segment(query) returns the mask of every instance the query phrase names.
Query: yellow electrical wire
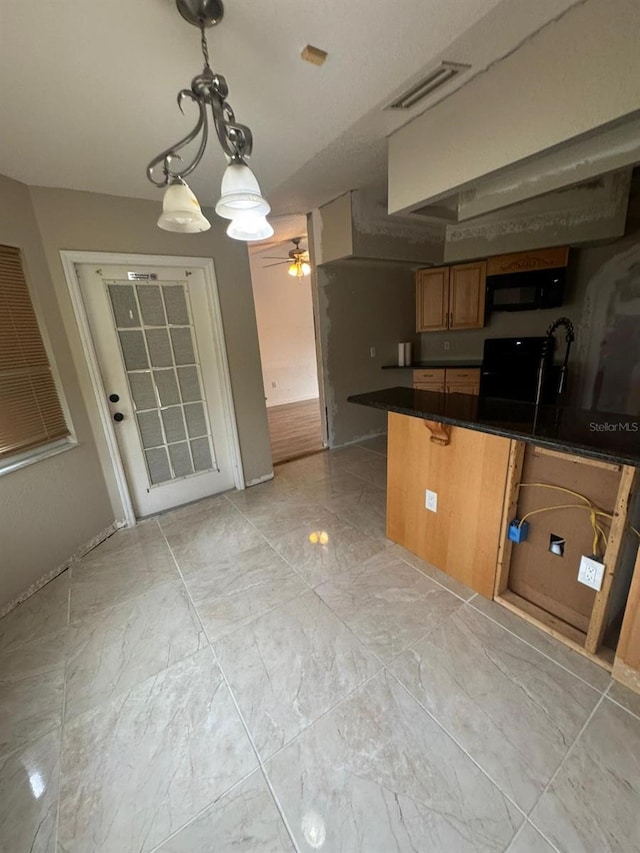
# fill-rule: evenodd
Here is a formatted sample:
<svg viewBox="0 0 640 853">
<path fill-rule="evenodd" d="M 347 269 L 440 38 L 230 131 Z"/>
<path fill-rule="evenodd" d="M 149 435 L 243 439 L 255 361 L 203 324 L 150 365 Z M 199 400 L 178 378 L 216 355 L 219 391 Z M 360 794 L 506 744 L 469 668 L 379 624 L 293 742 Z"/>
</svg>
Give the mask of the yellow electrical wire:
<svg viewBox="0 0 640 853">
<path fill-rule="evenodd" d="M 564 492 L 580 499 L 586 503 L 578 504 L 549 506 L 534 510 L 524 515 L 520 521 L 519 526 L 529 517 L 540 512 L 549 511 L 556 509 L 579 508 L 589 510 L 592 528 L 594 532 L 593 549 L 593 554 L 597 556 L 598 550 L 598 534 L 602 537 L 603 546 L 606 551 L 607 537 L 603 529 L 597 522 L 597 516 L 608 518 L 612 520 L 614 516 L 599 509 L 585 496 L 568 488 L 546 483 L 521 483 L 518 488 L 529 487 L 537 487 L 548 488 Z M 630 529 L 640 538 L 640 532 L 634 527 L 629 525 Z"/>
</svg>

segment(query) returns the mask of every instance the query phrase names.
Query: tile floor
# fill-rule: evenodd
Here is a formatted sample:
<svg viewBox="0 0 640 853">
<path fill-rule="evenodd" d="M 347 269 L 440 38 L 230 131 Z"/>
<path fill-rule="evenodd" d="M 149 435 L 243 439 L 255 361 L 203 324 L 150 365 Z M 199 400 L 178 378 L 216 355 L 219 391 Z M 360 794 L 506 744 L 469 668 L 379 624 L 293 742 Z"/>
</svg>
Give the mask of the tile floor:
<svg viewBox="0 0 640 853">
<path fill-rule="evenodd" d="M 7 853 L 272 853 L 295 850 L 352 853 L 498 853 L 632 853 L 640 849 L 640 698 L 611 683 L 607 673 L 495 604 L 485 600 L 384 538 L 385 442 L 377 440 L 281 466 L 273 483 L 212 498 L 120 532 L 0 621 L 0 852 Z"/>
</svg>

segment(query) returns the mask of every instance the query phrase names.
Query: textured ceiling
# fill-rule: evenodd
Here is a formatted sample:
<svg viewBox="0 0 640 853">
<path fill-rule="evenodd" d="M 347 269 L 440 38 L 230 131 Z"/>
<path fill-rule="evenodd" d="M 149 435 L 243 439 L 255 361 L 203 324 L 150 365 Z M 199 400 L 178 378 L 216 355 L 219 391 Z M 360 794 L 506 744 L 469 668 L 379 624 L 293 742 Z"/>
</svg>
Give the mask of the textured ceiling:
<svg viewBox="0 0 640 853">
<path fill-rule="evenodd" d="M 252 164 L 277 213 L 302 213 L 352 187 L 384 182 L 386 171 L 386 135 L 413 116 L 382 113 L 380 107 L 408 81 L 443 58 L 471 61 L 477 74 L 576 0 L 408 0 L 384 3 L 361 0 L 226 0 L 224 22 L 209 33 L 213 69 L 226 75 L 237 119 L 251 126 L 255 140 Z M 161 198 L 144 174 L 148 160 L 190 130 L 194 113 L 180 114 L 174 98 L 201 69 L 198 32 L 179 17 L 172 0 L 105 0 L 101 3 L 79 3 L 75 0 L 51 0 L 36 7 L 21 0 L 0 0 L 0 94 L 3 112 L 0 139 L 0 172 L 32 185 L 54 186 L 137 197 Z M 217 145 L 212 144 L 191 182 L 203 205 L 215 203 L 225 159 Z M 301 61 L 299 53 L 307 42 L 328 50 L 329 58 L 321 69 Z"/>
</svg>

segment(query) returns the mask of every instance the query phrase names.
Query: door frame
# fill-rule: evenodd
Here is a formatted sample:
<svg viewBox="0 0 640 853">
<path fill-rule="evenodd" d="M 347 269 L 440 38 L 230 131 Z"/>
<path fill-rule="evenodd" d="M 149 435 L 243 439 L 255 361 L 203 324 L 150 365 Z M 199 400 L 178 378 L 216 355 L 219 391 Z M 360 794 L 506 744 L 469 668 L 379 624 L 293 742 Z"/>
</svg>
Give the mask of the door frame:
<svg viewBox="0 0 640 853">
<path fill-rule="evenodd" d="M 221 390 L 224 404 L 224 421 L 230 449 L 235 487 L 239 490 L 245 489 L 244 474 L 235 413 L 214 262 L 212 258 L 63 250 L 59 251 L 60 256 L 92 388 L 95 402 L 108 452 L 112 470 L 123 510 L 126 527 L 135 526 L 136 520 L 123 463 L 110 413 L 97 355 L 75 265 L 82 264 L 171 267 L 193 267 L 203 271 L 214 337 L 213 344 L 219 369 Z"/>
</svg>

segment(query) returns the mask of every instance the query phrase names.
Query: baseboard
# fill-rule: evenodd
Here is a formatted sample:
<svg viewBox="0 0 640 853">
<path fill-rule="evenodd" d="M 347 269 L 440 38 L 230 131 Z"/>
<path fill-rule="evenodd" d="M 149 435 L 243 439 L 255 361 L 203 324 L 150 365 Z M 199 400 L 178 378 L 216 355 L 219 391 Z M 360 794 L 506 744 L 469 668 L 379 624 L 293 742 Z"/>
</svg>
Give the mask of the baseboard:
<svg viewBox="0 0 640 853">
<path fill-rule="evenodd" d="M 273 471 L 270 473 L 262 476 L 249 481 L 245 484 L 247 488 L 262 483 L 267 482 L 273 479 L 274 475 Z"/>
<path fill-rule="evenodd" d="M 0 609 L 0 618 L 6 615 L 17 606 L 29 598 L 47 584 L 65 571 L 76 562 L 108 538 L 119 529 L 127 526 L 125 521 L 114 521 L 111 525 L 96 535 L 88 542 L 79 547 L 73 554 L 62 563 L 30 585 L 28 589 Z"/>
</svg>

